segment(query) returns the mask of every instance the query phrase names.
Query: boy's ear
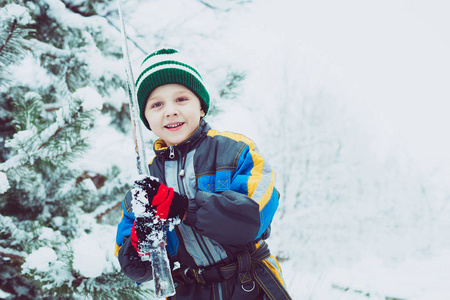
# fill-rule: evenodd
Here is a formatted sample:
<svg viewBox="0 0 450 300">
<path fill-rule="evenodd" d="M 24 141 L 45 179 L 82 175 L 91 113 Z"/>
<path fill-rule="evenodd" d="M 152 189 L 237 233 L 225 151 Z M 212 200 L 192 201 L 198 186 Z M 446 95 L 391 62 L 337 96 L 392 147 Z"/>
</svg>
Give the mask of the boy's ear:
<svg viewBox="0 0 450 300">
<path fill-rule="evenodd" d="M 201 113 L 200 116 L 203 117 L 206 115 L 203 109 L 202 108 L 200 109 Z"/>
</svg>

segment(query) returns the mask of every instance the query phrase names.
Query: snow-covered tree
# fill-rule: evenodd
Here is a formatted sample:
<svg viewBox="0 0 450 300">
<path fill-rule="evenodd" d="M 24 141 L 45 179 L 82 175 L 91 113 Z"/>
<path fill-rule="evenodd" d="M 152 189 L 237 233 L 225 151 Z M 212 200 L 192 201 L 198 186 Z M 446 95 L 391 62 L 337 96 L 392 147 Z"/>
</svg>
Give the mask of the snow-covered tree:
<svg viewBox="0 0 450 300">
<path fill-rule="evenodd" d="M 2 260 L 0 272 L 0 287 L 3 297 L 30 299 L 74 298 L 83 296 L 114 299 L 136 297 L 146 291 L 137 289 L 135 284 L 122 276 L 114 264 L 113 258 L 104 257 L 110 266 L 87 275 L 80 270 L 80 259 L 74 249 L 82 244 L 85 235 L 99 227 L 99 223 L 109 209 L 119 203 L 123 194 L 129 186 L 120 177 L 120 172 L 112 164 L 106 174 L 92 174 L 77 167 L 77 162 L 89 147 L 89 134 L 102 110 L 107 113 L 127 119 L 116 107 L 104 105 L 103 97 L 113 98 L 123 94 L 121 74 L 122 69 L 120 45 L 110 40 L 112 33 L 119 34 L 95 9 L 105 4 L 99 1 L 75 4 L 56 1 L 1 1 L 0 20 L 3 29 L 0 42 L 1 84 L 2 165 L 0 163 L 1 185 L 0 222 L 0 251 Z M 113 238 L 108 247 L 113 248 Z"/>
</svg>

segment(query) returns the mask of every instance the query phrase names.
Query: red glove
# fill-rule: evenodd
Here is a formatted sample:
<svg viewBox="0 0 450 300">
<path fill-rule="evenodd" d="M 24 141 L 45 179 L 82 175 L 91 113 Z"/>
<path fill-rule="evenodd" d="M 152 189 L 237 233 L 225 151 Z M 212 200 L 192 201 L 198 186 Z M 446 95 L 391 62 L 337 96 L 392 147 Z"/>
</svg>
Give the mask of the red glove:
<svg viewBox="0 0 450 300">
<path fill-rule="evenodd" d="M 138 180 L 136 180 L 132 192 L 134 198 L 145 206 L 145 211 L 148 212 L 154 209 L 158 218 L 164 220 L 171 218 L 179 217 L 182 219 L 188 207 L 188 199 L 180 194 L 176 193 L 173 189 L 168 187 L 149 177 Z"/>
<path fill-rule="evenodd" d="M 149 177 L 144 178 L 136 181 L 132 190 L 133 199 L 138 203 L 132 203 L 136 218 L 131 230 L 131 243 L 137 251 L 139 255 L 144 256 L 148 254 L 149 248 L 155 248 L 160 242 L 164 240 L 164 226 L 168 225 L 170 220 L 178 217 L 182 219 L 188 207 L 188 199 L 180 194 L 176 193 L 173 189 L 168 187 Z"/>
<path fill-rule="evenodd" d="M 154 248 L 164 239 L 163 222 L 153 222 L 153 219 L 146 217 L 138 217 L 133 224 L 130 237 L 132 246 L 136 249 L 137 253 L 141 256 L 148 256 L 150 248 Z"/>
</svg>

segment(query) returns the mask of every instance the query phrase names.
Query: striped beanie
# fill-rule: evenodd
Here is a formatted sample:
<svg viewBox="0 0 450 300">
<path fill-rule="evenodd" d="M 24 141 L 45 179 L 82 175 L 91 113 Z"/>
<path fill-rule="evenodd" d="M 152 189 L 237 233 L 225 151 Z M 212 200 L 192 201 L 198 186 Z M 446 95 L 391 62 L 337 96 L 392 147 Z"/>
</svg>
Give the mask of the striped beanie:
<svg viewBox="0 0 450 300">
<path fill-rule="evenodd" d="M 209 106 L 209 95 L 203 83 L 203 79 L 196 69 L 192 65 L 188 64 L 182 55 L 173 49 L 160 49 L 146 57 L 142 63 L 140 68 L 139 75 L 136 81 L 137 96 L 141 119 L 146 127 L 151 130 L 149 125 L 145 117 L 145 108 L 147 100 L 151 92 L 158 87 L 167 84 L 179 84 L 186 87 L 196 94 L 200 100 L 203 111 L 207 113 Z"/>
</svg>

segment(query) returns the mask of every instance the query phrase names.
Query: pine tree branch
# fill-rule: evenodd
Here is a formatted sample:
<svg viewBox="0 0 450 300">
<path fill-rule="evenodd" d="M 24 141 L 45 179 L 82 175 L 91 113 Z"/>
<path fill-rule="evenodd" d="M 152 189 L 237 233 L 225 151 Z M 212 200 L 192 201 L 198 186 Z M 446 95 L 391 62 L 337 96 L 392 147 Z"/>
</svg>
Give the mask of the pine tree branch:
<svg viewBox="0 0 450 300">
<path fill-rule="evenodd" d="M 74 279 L 72 281 L 72 287 L 77 288 L 84 282 L 82 281 L 88 281 L 89 279 L 89 278 L 84 276 L 80 276 L 74 275 Z"/>
<path fill-rule="evenodd" d="M 218 9 L 218 8 L 202 0 L 199 0 L 200 3 L 209 8 L 214 10 L 217 9 Z"/>
<path fill-rule="evenodd" d="M 147 54 L 147 51 L 146 51 L 134 40 L 127 35 L 127 38 L 130 42 L 134 44 L 136 48 L 140 50 L 143 54 Z M 120 28 L 113 23 L 107 16 L 103 16 L 111 26 L 115 29 L 120 33 L 121 32 Z"/>
<path fill-rule="evenodd" d="M 71 151 L 67 151 L 60 153 L 54 156 L 45 156 L 44 158 L 47 160 L 52 158 L 53 159 L 57 158 L 64 157 L 64 155 L 71 153 L 73 152 Z M 83 145 L 82 141 L 76 143 L 71 146 L 72 149 L 78 147 L 76 146 L 81 146 Z"/>
<path fill-rule="evenodd" d="M 31 46 L 34 50 L 37 55 L 44 55 L 54 59 L 59 58 L 65 58 L 70 57 L 73 55 L 70 49 L 60 49 L 48 43 L 45 43 L 39 40 L 35 39 L 34 39 Z"/>
<path fill-rule="evenodd" d="M 84 171 L 83 174 L 78 177 L 76 181 L 76 185 L 86 179 L 90 179 L 93 182 L 97 189 L 99 189 L 104 186 L 105 182 L 107 179 L 107 177 L 98 173 L 97 173 L 94 175 L 87 171 Z"/>
<path fill-rule="evenodd" d="M 17 262 L 21 264 L 23 264 L 25 262 L 25 258 L 22 256 L 17 255 L 9 253 L 0 252 L 0 257 L 5 258 L 11 259 L 12 261 Z"/>
<path fill-rule="evenodd" d="M 123 201 L 120 201 L 118 202 L 113 206 L 109 208 L 95 217 L 97 221 L 97 222 L 101 222 L 102 218 L 109 213 L 114 210 L 121 206 L 122 202 Z"/>
<path fill-rule="evenodd" d="M 232 7 L 223 8 L 219 7 L 221 5 L 214 5 L 210 3 L 205 0 L 196 0 L 208 8 L 213 10 L 224 11 L 222 12 L 227 12 L 231 11 Z M 230 5 L 241 5 L 245 4 L 250 3 L 253 1 L 251 0 L 243 0 L 238 2 L 230 1 Z M 217 4 L 217 1 L 213 2 Z"/>
<path fill-rule="evenodd" d="M 83 4 L 77 5 L 73 5 L 73 4 L 66 1 L 60 1 L 63 2 L 67 9 L 71 10 L 71 11 L 84 17 L 88 17 L 96 15 L 96 13 L 94 12 L 85 12 L 80 10 L 81 7 L 83 7 Z"/>
<path fill-rule="evenodd" d="M 2 54 L 3 50 L 4 50 L 11 39 L 13 35 L 16 28 L 18 22 L 15 18 L 12 24 L 10 32 L 7 37 L 4 44 L 0 47 L 0 55 Z"/>
<path fill-rule="evenodd" d="M 42 144 L 38 147 L 38 150 L 41 150 L 44 146 L 48 145 L 48 143 L 58 135 L 61 130 L 63 130 L 63 127 L 60 126 L 47 140 L 47 141 Z M 71 119 L 75 119 L 78 114 L 82 111 L 82 106 L 80 106 L 78 110 L 71 116 Z M 64 125 L 68 125 L 70 121 L 66 120 L 64 121 Z"/>
<path fill-rule="evenodd" d="M 48 145 L 49 142 L 58 135 L 58 134 L 62 129 L 62 127 L 58 127 L 58 129 L 54 132 L 52 136 L 48 138 L 49 139 L 38 147 L 38 150 L 41 150 L 44 146 Z"/>
</svg>

